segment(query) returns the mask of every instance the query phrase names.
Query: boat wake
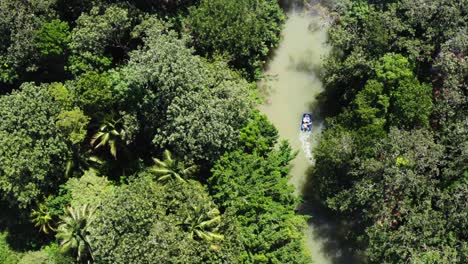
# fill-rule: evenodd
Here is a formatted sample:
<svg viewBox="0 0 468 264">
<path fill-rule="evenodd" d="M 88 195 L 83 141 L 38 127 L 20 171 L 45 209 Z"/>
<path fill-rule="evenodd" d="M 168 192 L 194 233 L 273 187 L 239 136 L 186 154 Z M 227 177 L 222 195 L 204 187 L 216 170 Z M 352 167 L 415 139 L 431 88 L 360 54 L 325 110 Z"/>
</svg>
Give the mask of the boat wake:
<svg viewBox="0 0 468 264">
<path fill-rule="evenodd" d="M 313 164 L 312 148 L 311 139 L 312 133 L 308 132 L 301 132 L 299 136 L 300 141 L 302 146 L 302 150 L 303 150 L 306 156 L 306 157 L 311 164 Z"/>
</svg>

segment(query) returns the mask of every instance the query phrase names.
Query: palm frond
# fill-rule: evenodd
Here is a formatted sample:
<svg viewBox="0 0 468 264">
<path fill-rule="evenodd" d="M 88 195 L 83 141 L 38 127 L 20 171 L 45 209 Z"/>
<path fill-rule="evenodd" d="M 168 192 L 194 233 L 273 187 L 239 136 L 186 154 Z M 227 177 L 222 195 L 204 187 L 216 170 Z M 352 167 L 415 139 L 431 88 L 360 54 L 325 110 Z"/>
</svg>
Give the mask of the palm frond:
<svg viewBox="0 0 468 264">
<path fill-rule="evenodd" d="M 156 174 L 172 174 L 173 172 L 173 171 L 169 169 L 156 167 L 152 167 L 151 169 L 150 167 L 150 171 Z"/>
<path fill-rule="evenodd" d="M 180 181 L 185 183 L 186 182 L 178 173 L 174 173 L 174 175 L 176 178 L 177 179 Z"/>
<path fill-rule="evenodd" d="M 98 131 L 100 132 L 98 132 L 92 136 L 91 140 L 90 142 L 92 146 L 94 146 L 97 139 L 101 138 L 105 133 Z"/>
<path fill-rule="evenodd" d="M 120 134 L 117 130 L 113 129 L 115 130 L 111 130 L 110 133 L 115 136 L 120 136 Z"/>
<path fill-rule="evenodd" d="M 167 175 L 160 176 L 158 179 L 158 181 L 162 181 L 163 182 L 168 180 L 172 177 L 171 176 L 170 174 L 165 174 Z"/>
<path fill-rule="evenodd" d="M 117 159 L 117 144 L 115 139 L 111 139 L 109 142 L 110 150 L 111 155 L 115 158 L 113 159 Z"/>
<path fill-rule="evenodd" d="M 157 164 L 154 164 L 160 167 L 166 167 L 167 165 L 166 163 L 156 158 L 153 158 L 154 162 Z"/>
<path fill-rule="evenodd" d="M 205 234 L 209 237 L 210 237 L 211 240 L 209 241 L 214 240 L 219 240 L 219 241 L 224 239 L 224 235 L 211 232 L 207 231 L 204 231 Z"/>
<path fill-rule="evenodd" d="M 166 149 L 164 152 L 164 156 L 165 160 L 170 161 L 172 161 L 171 153 L 170 151 Z"/>
<path fill-rule="evenodd" d="M 219 224 L 221 221 L 221 216 L 218 216 L 206 221 L 201 222 L 199 225 L 199 227 L 203 228 L 204 227 L 209 227 L 215 224 Z"/>
<path fill-rule="evenodd" d="M 69 159 L 66 164 L 65 176 L 68 177 L 70 176 L 70 173 L 74 165 L 74 161 L 71 159 Z"/>
<path fill-rule="evenodd" d="M 106 144 L 107 144 L 108 140 L 109 142 L 110 136 L 107 132 L 106 134 L 105 134 L 101 137 L 101 141 L 95 146 L 95 150 L 96 149 Z"/>
</svg>

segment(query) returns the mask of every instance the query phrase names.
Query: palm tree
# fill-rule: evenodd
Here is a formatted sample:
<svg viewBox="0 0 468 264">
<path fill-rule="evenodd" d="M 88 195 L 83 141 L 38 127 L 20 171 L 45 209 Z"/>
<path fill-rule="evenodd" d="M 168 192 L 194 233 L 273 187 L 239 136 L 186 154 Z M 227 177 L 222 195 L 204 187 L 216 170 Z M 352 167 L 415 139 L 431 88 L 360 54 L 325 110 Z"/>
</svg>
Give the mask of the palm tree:
<svg viewBox="0 0 468 264">
<path fill-rule="evenodd" d="M 76 209 L 72 207 L 66 208 L 66 215 L 62 217 L 62 221 L 58 228 L 56 237 L 60 240 L 60 245 L 63 251 L 68 252 L 66 251 L 73 250 L 76 254 L 76 261 L 79 262 L 90 257 L 93 261 L 93 258 L 88 229 L 93 220 L 93 216 L 94 210 L 90 210 L 86 204 L 80 208 Z"/>
<path fill-rule="evenodd" d="M 67 178 L 71 176 L 73 172 L 78 171 L 82 173 L 90 169 L 97 169 L 101 166 L 105 166 L 107 162 L 106 160 L 102 159 L 95 155 L 93 155 L 92 150 L 80 151 L 74 150 L 71 158 L 67 160 L 66 165 L 65 171 L 65 175 Z"/>
<path fill-rule="evenodd" d="M 162 161 L 154 157 L 155 165 L 149 170 L 159 176 L 158 181 L 168 181 L 174 179 L 176 179 L 182 182 L 187 182 L 184 178 L 188 178 L 195 174 L 198 169 L 197 165 L 192 165 L 186 168 L 185 169 L 185 165 L 177 160 L 173 159 L 171 154 L 169 150 L 164 150 L 164 160 Z"/>
<path fill-rule="evenodd" d="M 207 241 L 211 244 L 211 249 L 218 249 L 217 242 L 222 241 L 225 237 L 221 234 L 217 233 L 221 223 L 221 216 L 219 210 L 215 208 L 207 212 L 199 207 L 193 206 L 194 211 L 196 215 L 190 215 L 181 223 L 194 239 L 199 239 Z"/>
<path fill-rule="evenodd" d="M 50 231 L 55 231 L 55 230 L 51 225 L 51 223 L 53 219 L 50 213 L 45 205 L 41 204 L 40 203 L 38 210 L 33 209 L 31 214 L 32 220 L 32 221 L 37 228 L 38 226 L 40 231 L 46 233 L 44 234 L 49 234 Z"/>
<path fill-rule="evenodd" d="M 96 149 L 102 146 L 109 145 L 111 155 L 116 159 L 117 153 L 117 145 L 119 140 L 121 140 L 122 131 L 117 129 L 116 126 L 118 123 L 118 121 L 106 121 L 100 127 L 97 133 L 93 135 L 90 143 Z"/>
</svg>

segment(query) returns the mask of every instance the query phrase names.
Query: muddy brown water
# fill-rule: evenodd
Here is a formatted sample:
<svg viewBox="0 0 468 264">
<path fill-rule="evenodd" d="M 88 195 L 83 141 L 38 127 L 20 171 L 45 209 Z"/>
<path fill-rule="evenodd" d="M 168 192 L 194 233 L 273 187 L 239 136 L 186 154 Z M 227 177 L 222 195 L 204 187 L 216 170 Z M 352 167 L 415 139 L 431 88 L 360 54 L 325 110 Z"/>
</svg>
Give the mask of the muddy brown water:
<svg viewBox="0 0 468 264">
<path fill-rule="evenodd" d="M 267 78 L 259 84 L 264 95 L 265 101 L 259 108 L 279 130 L 280 137 L 289 141 L 294 150 L 298 151 L 297 157 L 293 160 L 290 175 L 290 183 L 295 187 L 297 195 L 301 193 L 303 188 L 307 182 L 306 171 L 314 162 L 312 155 L 313 148 L 317 145 L 319 136 L 323 127 L 318 108 L 316 96 L 323 91 L 323 85 L 318 75 L 324 58 L 331 49 L 326 42 L 328 28 L 321 17 L 315 13 L 296 11 L 288 11 L 288 18 L 282 33 L 282 42 L 271 58 L 266 69 Z M 318 201 L 305 200 L 301 207 L 301 213 L 311 215 L 305 243 L 312 257 L 314 263 L 322 264 L 337 263 L 358 263 L 352 253 L 350 253 L 345 242 L 341 241 L 340 235 L 341 225 Z M 299 128 L 301 117 L 304 112 L 311 112 L 313 116 L 313 128 L 311 133 L 301 133 Z"/>
</svg>

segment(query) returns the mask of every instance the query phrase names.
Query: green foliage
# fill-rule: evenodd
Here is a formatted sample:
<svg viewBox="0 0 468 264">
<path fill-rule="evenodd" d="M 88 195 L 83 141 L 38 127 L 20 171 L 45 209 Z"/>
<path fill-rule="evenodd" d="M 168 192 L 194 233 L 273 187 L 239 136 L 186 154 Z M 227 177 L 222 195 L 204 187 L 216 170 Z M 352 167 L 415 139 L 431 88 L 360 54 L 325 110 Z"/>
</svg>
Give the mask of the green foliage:
<svg viewBox="0 0 468 264">
<path fill-rule="evenodd" d="M 150 171 L 158 176 L 157 180 L 159 181 L 166 182 L 172 180 L 176 180 L 184 182 L 195 174 L 198 169 L 197 165 L 193 165 L 186 167 L 183 163 L 173 159 L 169 150 L 164 150 L 164 160 L 160 160 L 156 158 L 154 159 L 155 165 L 149 169 Z"/>
<path fill-rule="evenodd" d="M 445 127 L 455 120 L 463 120 L 465 116 L 464 109 L 467 109 L 468 102 L 468 98 L 466 95 L 466 86 L 464 81 L 468 75 L 468 61 L 465 56 L 460 56 L 464 53 L 465 55 L 468 51 L 468 45 L 467 36 L 462 31 L 452 39 L 443 44 L 441 52 L 438 55 L 434 65 L 436 79 L 438 84 L 435 88 L 435 114 L 439 123 Z"/>
<path fill-rule="evenodd" d="M 55 120 L 60 111 L 58 104 L 54 102 L 46 86 L 37 87 L 30 83 L 24 83 L 19 91 L 15 91 L 9 95 L 0 97 L 0 115 L 2 119 L 0 126 L 0 190 L 2 190 L 2 198 L 6 200 L 12 205 L 26 207 L 43 195 L 55 189 L 62 180 L 66 161 L 71 154 L 65 138 L 55 126 Z"/>
<path fill-rule="evenodd" d="M 122 8 L 115 6 L 110 6 L 104 10 L 103 10 L 98 7 L 93 7 L 89 14 L 83 13 L 76 21 L 77 26 L 72 31 L 72 41 L 70 44 L 71 51 L 88 51 L 94 54 L 103 54 L 105 46 L 115 45 L 119 45 L 129 28 L 130 26 L 130 20 L 128 17 L 128 11 Z"/>
<path fill-rule="evenodd" d="M 421 84 L 415 79 L 409 79 L 400 81 L 399 87 L 389 93 L 393 103 L 390 119 L 392 124 L 399 127 L 406 127 L 408 128 L 417 126 L 428 127 L 429 123 L 429 117 L 433 109 L 432 94 L 432 87 L 426 84 Z"/>
<path fill-rule="evenodd" d="M 72 144 L 77 144 L 81 143 L 85 139 L 87 131 L 86 129 L 89 122 L 89 118 L 78 108 L 76 106 L 73 110 L 67 111 L 63 111 L 57 116 L 56 127 L 63 133 L 61 134 L 65 135 Z"/>
<path fill-rule="evenodd" d="M 387 116 L 390 103 L 390 98 L 384 91 L 384 85 L 374 80 L 369 80 L 366 84 L 363 90 L 358 93 L 354 101 L 355 108 L 354 113 L 358 117 L 359 123 L 355 124 L 359 127 L 357 132 L 358 134 L 357 141 L 358 139 L 359 150 L 363 153 L 371 153 L 377 140 L 386 136 L 385 127 L 387 123 Z"/>
<path fill-rule="evenodd" d="M 31 3 L 27 1 L 3 0 L 0 4 L 0 82 L 10 84 L 22 79 L 27 73 L 38 71 L 38 63 L 40 55 L 35 39 L 38 31 L 46 21 L 49 21 L 54 12 L 52 8 L 53 0 L 47 0 L 35 1 Z"/>
<path fill-rule="evenodd" d="M 62 55 L 65 51 L 70 40 L 70 35 L 68 23 L 55 19 L 43 24 L 41 28 L 38 32 L 36 36 L 36 44 L 38 48 L 42 55 L 50 56 L 57 55 Z"/>
<path fill-rule="evenodd" d="M 288 184 L 287 174 L 289 170 L 289 161 L 294 157 L 289 146 L 284 141 L 277 150 L 273 150 L 263 157 L 256 152 L 252 154 L 236 151 L 225 154 L 215 163 L 209 183 L 214 197 L 218 203 L 228 210 L 232 210 L 240 226 L 240 232 L 245 249 L 240 256 L 240 262 L 245 263 L 306 263 L 310 261 L 303 246 L 303 232 L 306 227 L 304 217 L 295 214 L 294 211 L 299 201 L 293 194 L 293 187 Z"/>
<path fill-rule="evenodd" d="M 467 196 L 451 189 L 449 197 L 456 193 L 457 202 L 452 201 L 445 204 L 445 193 L 440 184 L 440 166 L 444 147 L 434 142 L 431 134 L 426 131 L 416 130 L 408 131 L 392 129 L 387 137 L 381 139 L 374 149 L 375 153 L 371 159 L 362 159 L 358 164 L 354 152 L 344 152 L 341 148 L 336 150 L 336 146 L 345 146 L 345 144 L 331 141 L 329 136 L 339 131 L 335 126 L 334 129 L 326 131 L 316 152 L 317 164 L 314 169 L 315 181 L 320 183 L 320 193 L 326 194 L 328 207 L 355 216 L 359 214 L 363 223 L 368 223 L 363 239 L 368 243 L 366 254 L 372 262 L 399 263 L 402 259 L 412 263 L 420 263 L 425 259 L 436 258 L 435 262 L 450 259 L 450 263 L 462 260 L 461 238 L 463 234 L 458 218 L 466 216 L 458 200 Z M 330 158 L 349 153 L 347 159 Z M 451 210 L 448 215 L 445 210 Z M 435 252 L 447 253 L 442 255 Z M 461 186 L 468 186 L 464 182 Z"/>
<path fill-rule="evenodd" d="M 57 229 L 57 238 L 60 242 L 60 246 L 63 252 L 68 252 L 71 250 L 73 255 L 76 256 L 76 262 L 79 262 L 83 260 L 93 260 L 92 249 L 90 243 L 89 229 L 94 219 L 94 208 L 90 209 L 86 204 L 78 208 L 68 207 L 65 211 L 66 214 L 61 218 L 61 223 Z"/>
<path fill-rule="evenodd" d="M 121 131 L 117 129 L 118 122 L 114 121 L 107 121 L 100 126 L 98 131 L 92 137 L 90 144 L 96 149 L 102 146 L 108 145 L 110 150 L 111 155 L 117 160 L 117 146 L 119 142 L 122 138 Z"/>
<path fill-rule="evenodd" d="M 25 253 L 22 257 L 18 262 L 18 264 L 46 264 L 50 263 L 48 255 L 45 252 L 41 251 L 32 251 Z"/>
<path fill-rule="evenodd" d="M 107 74 L 102 72 L 102 74 L 92 71 L 84 74 L 78 79 L 75 85 L 75 90 L 74 92 L 77 99 L 79 105 L 85 112 L 89 116 L 94 117 L 98 116 L 107 110 L 109 110 L 113 102 L 113 98 L 111 86 L 111 83 Z"/>
<path fill-rule="evenodd" d="M 50 231 L 54 231 L 54 229 L 51 224 L 52 220 L 53 220 L 52 216 L 48 210 L 48 209 L 44 204 L 40 204 L 38 209 L 37 210 L 33 209 L 31 215 L 31 219 L 35 226 L 38 227 L 40 231 L 46 233 L 44 234 L 49 234 Z"/>
<path fill-rule="evenodd" d="M 70 178 L 63 187 L 64 191 L 70 195 L 70 200 L 69 205 L 74 208 L 80 208 L 85 205 L 87 205 L 91 208 L 95 208 L 101 205 L 103 201 L 112 196 L 115 188 L 108 179 L 104 176 L 99 176 L 97 171 L 91 169 L 86 171 L 80 178 Z"/>
<path fill-rule="evenodd" d="M 177 150 L 179 154 L 187 159 L 204 160 L 213 160 L 221 155 L 224 151 L 233 149 L 235 147 L 240 128 L 248 117 L 251 110 L 251 104 L 249 100 L 246 96 L 247 92 L 245 83 L 238 80 L 220 79 L 218 86 L 196 92 L 192 91 L 183 94 L 179 97 L 174 98 L 166 113 L 166 120 L 170 121 L 161 126 L 160 132 L 156 134 L 152 142 L 162 147 L 167 146 Z"/>
<path fill-rule="evenodd" d="M 7 237 L 9 233 L 4 232 L 0 233 L 0 263 L 9 264 L 17 264 L 21 257 L 21 254 L 18 253 L 12 250 L 9 245 L 7 241 Z"/>
<path fill-rule="evenodd" d="M 254 111 L 251 116 L 248 124 L 240 130 L 240 135 L 239 137 L 240 143 L 243 148 L 244 152 L 252 154 L 254 152 L 258 153 L 260 156 L 264 156 L 272 150 L 272 147 L 278 138 L 278 132 L 276 128 L 270 123 L 265 115 L 261 114 L 257 111 Z"/>
<path fill-rule="evenodd" d="M 404 57 L 400 54 L 393 54 L 389 53 L 391 54 L 386 54 L 380 59 L 375 68 L 376 75 L 379 80 L 385 83 L 392 84 L 396 83 L 400 80 L 415 76 L 413 74 L 412 67 L 407 58 Z"/>
<path fill-rule="evenodd" d="M 74 261 L 68 256 L 61 254 L 59 251 L 58 245 L 54 243 L 46 246 L 40 250 L 36 251 L 30 251 L 22 253 L 15 252 L 10 249 L 6 243 L 5 239 L 8 233 L 0 234 L 0 263 L 5 264 L 69 264 Z"/>
<path fill-rule="evenodd" d="M 188 19 L 189 26 L 195 39 L 195 45 L 201 53 L 212 55 L 218 53 L 226 53 L 232 57 L 232 63 L 237 67 L 246 69 L 250 77 L 254 77 L 263 65 L 269 51 L 277 46 L 279 42 L 281 28 L 285 18 L 277 1 L 269 0 L 241 0 L 237 1 L 223 0 L 202 0 L 198 6 L 190 9 L 190 15 Z"/>
<path fill-rule="evenodd" d="M 389 100 L 388 96 L 384 92 L 384 85 L 374 80 L 370 80 L 366 85 L 363 90 L 359 92 L 356 96 L 355 102 L 356 106 L 356 110 L 355 110 L 361 121 L 363 125 L 370 123 L 375 122 L 375 119 L 385 117 L 389 107 Z"/>
<path fill-rule="evenodd" d="M 232 221 L 224 222 L 223 215 L 217 225 L 216 207 L 204 189 L 199 183 L 192 181 L 186 183 L 174 182 L 165 185 L 161 185 L 151 180 L 152 176 L 141 174 L 138 178 L 123 186 L 118 188 L 114 195 L 104 202 L 92 227 L 91 236 L 96 261 L 100 263 L 146 263 L 150 262 L 173 263 L 204 263 L 235 262 L 238 255 L 238 243 Z M 214 240 L 200 239 L 197 233 L 202 237 L 208 233 L 224 235 L 224 240 Z M 210 223 L 210 219 L 216 219 Z"/>
<path fill-rule="evenodd" d="M 106 50 L 111 48 L 121 50 L 126 50 L 126 42 L 129 34 L 131 22 L 127 10 L 116 6 L 110 6 L 103 11 L 98 7 L 93 7 L 89 13 L 83 13 L 76 21 L 76 26 L 71 33 L 71 41 L 69 45 L 71 53 L 68 69 L 75 75 L 83 72 L 92 71 L 102 71 L 108 68 L 113 61 L 113 54 L 109 54 Z"/>
<path fill-rule="evenodd" d="M 151 1 L 141 0 L 131 0 L 125 2 L 130 2 L 142 10 L 149 11 L 154 11 L 160 13 L 168 13 L 180 11 L 184 11 L 187 7 L 191 5 L 195 2 L 197 2 L 197 0 L 156 0 Z"/>
<path fill-rule="evenodd" d="M 61 83 L 52 83 L 48 85 L 48 91 L 49 93 L 56 102 L 59 103 L 62 108 L 67 109 L 72 108 L 74 101 L 73 94 L 69 91 L 70 90 Z"/>
<path fill-rule="evenodd" d="M 315 189 L 320 196 L 324 200 L 335 195 L 336 191 L 346 188 L 351 180 L 347 174 L 350 169 L 354 159 L 358 150 L 356 140 L 354 134 L 341 126 L 334 125 L 331 122 L 329 129 L 325 130 L 320 137 L 319 144 L 314 151 L 314 158 L 316 159 L 316 163 L 313 169 L 312 177 L 311 181 L 316 182 Z"/>
<path fill-rule="evenodd" d="M 15 69 L 11 68 L 7 62 L 5 62 L 5 59 L 0 57 L 0 81 L 4 83 L 10 84 L 14 81 L 19 77 Z"/>
<path fill-rule="evenodd" d="M 73 258 L 70 256 L 62 253 L 58 244 L 56 243 L 50 243 L 52 244 L 48 245 L 41 249 L 41 251 L 44 251 L 47 255 L 49 260 L 49 264 L 51 262 L 55 264 L 68 264 L 73 262 Z"/>
<path fill-rule="evenodd" d="M 68 70 L 75 75 L 77 75 L 84 72 L 93 71 L 103 72 L 110 67 L 112 63 L 112 59 L 110 57 L 103 55 L 95 55 L 88 51 L 85 51 L 78 54 L 80 55 L 71 55 L 69 58 L 69 63 Z"/>
<path fill-rule="evenodd" d="M 364 162 L 351 172 L 357 180 L 353 183 L 353 187 L 338 194 L 330 203 L 341 205 L 341 210 L 354 210 L 351 208 L 364 208 L 362 217 L 373 224 L 365 230 L 369 241 L 367 253 L 372 261 L 382 260 L 386 262 L 396 263 L 403 259 L 409 260 L 416 259 L 422 255 L 427 257 L 433 252 L 445 252 L 447 257 L 453 261 L 460 261 L 461 256 L 454 252 L 460 247 L 460 242 L 456 237 L 463 235 L 446 224 L 451 220 L 444 216 L 443 209 L 438 204 L 441 191 L 439 186 L 440 172 L 438 168 L 442 154 L 443 147 L 433 142 L 433 138 L 427 132 L 418 130 L 409 132 L 396 130 L 391 130 L 388 141 L 382 141 L 377 147 L 377 153 L 375 157 Z M 403 158 L 406 164 L 400 163 Z M 343 204 L 350 204 L 344 208 Z"/>
<path fill-rule="evenodd" d="M 427 127 L 429 124 L 429 117 L 433 109 L 432 96 L 432 87 L 426 84 L 421 84 L 413 74 L 411 63 L 406 58 L 399 54 L 385 54 L 378 62 L 375 68 L 377 79 L 385 85 L 385 92 L 390 99 L 390 106 L 388 119 L 390 124 L 395 126 L 408 128 L 415 127 Z M 388 101 L 386 103 L 388 108 Z"/>
<path fill-rule="evenodd" d="M 193 55 L 193 50 L 186 47 L 184 39 L 179 39 L 176 32 L 170 30 L 166 30 L 164 25 L 155 18 L 150 18 L 151 24 L 142 27 L 145 45 L 139 49 L 130 53 L 130 60 L 128 64 L 118 75 L 118 81 L 115 87 L 115 92 L 121 104 L 127 106 L 135 106 L 139 115 L 140 128 L 146 127 L 153 144 L 161 149 L 169 149 L 174 150 L 174 154 L 186 160 L 201 160 L 206 161 L 213 160 L 226 151 L 235 147 L 239 131 L 247 119 L 252 108 L 252 101 L 250 97 L 249 84 L 229 69 L 224 62 L 207 63 L 202 58 Z"/>
<path fill-rule="evenodd" d="M 468 11 L 460 1 L 435 0 L 430 2 L 405 0 L 399 1 L 350 1 L 344 0 L 334 6 L 337 16 L 336 23 L 330 28 L 330 43 L 334 46 L 325 66 L 326 72 L 324 77 L 328 103 L 338 102 L 331 111 L 336 116 L 327 120 L 327 127 L 315 152 L 316 163 L 312 171 L 313 179 L 317 191 L 330 207 L 357 222 L 355 236 L 366 244 L 366 253 L 371 263 L 464 263 L 466 259 L 466 225 L 460 220 L 466 216 L 466 192 L 460 191 L 467 186 L 465 176 L 467 156 L 466 93 L 462 89 L 466 74 L 466 16 Z"/>
</svg>

